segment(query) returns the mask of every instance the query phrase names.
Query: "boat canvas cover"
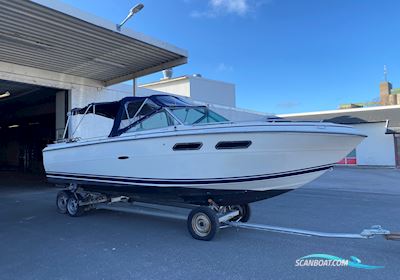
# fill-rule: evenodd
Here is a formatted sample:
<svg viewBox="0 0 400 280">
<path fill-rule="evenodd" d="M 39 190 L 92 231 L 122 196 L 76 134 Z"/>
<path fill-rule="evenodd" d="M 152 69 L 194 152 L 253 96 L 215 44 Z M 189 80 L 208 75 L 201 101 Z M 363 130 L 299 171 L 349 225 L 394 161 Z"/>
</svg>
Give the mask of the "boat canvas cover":
<svg viewBox="0 0 400 280">
<path fill-rule="evenodd" d="M 72 115 L 77 115 L 94 114 L 108 118 L 114 119 L 114 124 L 109 137 L 119 136 L 124 130 L 119 129 L 120 123 L 124 113 L 125 113 L 125 104 L 132 102 L 143 102 L 147 99 L 151 100 L 154 103 L 161 108 L 166 107 L 191 107 L 196 105 L 190 103 L 180 98 L 168 95 L 152 95 L 154 96 L 142 97 L 125 97 L 119 101 L 107 102 L 96 103 L 92 103 L 82 108 L 76 108 L 71 111 Z"/>
<path fill-rule="evenodd" d="M 115 119 L 118 114 L 119 109 L 127 102 L 138 101 L 143 101 L 148 98 L 154 102 L 158 105 L 162 107 L 184 107 L 193 106 L 195 105 L 188 102 L 177 97 L 172 96 L 168 95 L 154 95 L 147 97 L 126 97 L 118 101 L 109 102 L 91 103 L 84 107 L 80 108 L 75 108 L 71 110 L 72 114 L 86 114 L 90 113 L 95 114 L 109 118 Z"/>
<path fill-rule="evenodd" d="M 94 114 L 102 116 L 108 118 L 114 119 L 117 114 L 120 107 L 120 101 L 119 101 L 114 102 L 92 103 L 82 108 L 75 108 L 70 111 L 74 115 L 79 114 L 83 114 L 82 115 L 91 113 Z"/>
</svg>

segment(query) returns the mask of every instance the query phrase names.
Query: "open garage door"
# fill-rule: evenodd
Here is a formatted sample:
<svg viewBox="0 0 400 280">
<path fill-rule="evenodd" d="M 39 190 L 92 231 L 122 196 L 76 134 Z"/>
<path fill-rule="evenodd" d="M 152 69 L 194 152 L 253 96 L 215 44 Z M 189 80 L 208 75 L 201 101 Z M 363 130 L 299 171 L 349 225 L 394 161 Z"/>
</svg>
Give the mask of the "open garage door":
<svg viewBox="0 0 400 280">
<path fill-rule="evenodd" d="M 0 166 L 0 191 L 8 180 L 25 177 L 29 174 L 38 174 L 43 176 L 42 149 L 61 135 L 65 124 L 66 108 L 85 106 L 89 103 L 101 100 L 113 100 L 124 95 L 120 92 L 109 90 L 110 86 L 187 63 L 187 51 L 127 28 L 117 29 L 116 24 L 76 9 L 57 0 L 0 0 Z M 13 172 L 4 176 L 4 172 Z M 18 187 L 22 186 L 17 179 Z"/>
<path fill-rule="evenodd" d="M 13 172 L 35 174 L 40 176 L 43 175 L 42 150 L 47 144 L 53 142 L 61 132 L 64 126 L 67 101 L 68 96 L 67 92 L 59 89 L 43 87 L 15 82 L 0 80 L 0 171 L 5 172 Z"/>
</svg>

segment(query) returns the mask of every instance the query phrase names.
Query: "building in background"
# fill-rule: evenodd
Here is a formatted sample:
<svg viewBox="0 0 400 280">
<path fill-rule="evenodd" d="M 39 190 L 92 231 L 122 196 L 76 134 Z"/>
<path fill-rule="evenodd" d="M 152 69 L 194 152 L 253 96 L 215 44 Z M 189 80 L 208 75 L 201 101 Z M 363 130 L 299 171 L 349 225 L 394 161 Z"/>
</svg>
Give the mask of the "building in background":
<svg viewBox="0 0 400 280">
<path fill-rule="evenodd" d="M 393 88 L 391 83 L 387 81 L 384 81 L 380 83 L 379 90 L 380 88 L 379 95 L 379 100 L 375 101 L 367 102 L 361 102 L 353 103 L 341 104 L 339 108 L 342 109 L 357 108 L 368 107 L 377 106 L 400 105 L 400 88 Z"/>
<path fill-rule="evenodd" d="M 387 81 L 385 81 L 380 83 L 380 105 L 400 105 L 400 88 L 392 88 L 392 84 Z"/>
<path fill-rule="evenodd" d="M 393 105 L 389 106 L 384 106 L 364 108 L 341 109 L 337 110 L 280 115 L 278 116 L 289 120 L 314 121 L 330 122 L 354 126 L 359 132 L 368 136 L 361 144 L 344 159 L 339 164 L 379 166 L 400 167 L 400 105 Z"/>
<path fill-rule="evenodd" d="M 181 96 L 187 97 L 206 103 L 216 104 L 231 107 L 236 107 L 235 89 L 235 85 L 230 83 L 203 78 L 201 74 L 188 75 L 177 77 L 173 77 L 172 69 L 163 70 L 164 77 L 160 80 L 155 82 L 140 85 L 139 88 L 145 88 Z"/>
<path fill-rule="evenodd" d="M 380 99 L 378 102 L 360 103 L 354 103 L 341 105 L 341 109 L 336 110 L 278 115 L 280 117 L 292 120 L 314 121 L 331 122 L 341 124 L 352 125 L 362 133 L 368 136 L 362 143 L 338 164 L 352 165 L 400 167 L 400 89 L 393 89 L 391 83 L 385 81 L 380 83 Z"/>
<path fill-rule="evenodd" d="M 384 81 L 381 82 L 379 86 L 379 96 L 378 100 L 374 101 L 366 102 L 361 102 L 353 103 L 341 104 L 339 108 L 341 109 L 358 108 L 376 106 L 399 105 L 400 105 L 400 88 L 393 88 L 392 84 L 387 80 L 387 70 L 385 65 L 384 70 Z"/>
<path fill-rule="evenodd" d="M 190 98 L 192 102 L 196 102 L 200 104 L 209 106 L 213 110 L 230 120 L 235 121 L 244 121 L 265 120 L 270 114 L 253 111 L 246 109 L 236 108 L 236 97 L 235 86 L 234 84 L 221 81 L 208 79 L 199 74 L 190 75 L 186 75 L 178 77 L 173 77 L 173 73 L 172 69 L 163 70 L 163 78 L 158 81 L 140 85 L 137 90 L 137 96 L 143 96 L 151 94 L 170 94 L 187 98 Z"/>
</svg>

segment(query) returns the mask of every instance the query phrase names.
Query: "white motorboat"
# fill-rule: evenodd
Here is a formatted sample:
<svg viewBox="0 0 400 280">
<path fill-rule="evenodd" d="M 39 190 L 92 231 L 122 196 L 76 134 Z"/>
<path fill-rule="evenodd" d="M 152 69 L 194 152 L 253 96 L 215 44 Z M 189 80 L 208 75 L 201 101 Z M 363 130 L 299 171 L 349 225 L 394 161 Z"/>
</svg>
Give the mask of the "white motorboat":
<svg viewBox="0 0 400 280">
<path fill-rule="evenodd" d="M 193 105 L 177 97 L 159 95 L 147 97 L 128 97 L 116 102 L 91 104 L 84 108 L 72 110 L 72 115 L 93 113 L 115 120 L 110 136 L 96 139 L 73 139 L 50 145 L 44 149 L 44 164 L 48 180 L 59 185 L 76 184 L 86 190 L 125 195 L 139 201 L 166 202 L 178 202 L 201 205 L 208 205 L 209 198 L 221 205 L 244 204 L 272 197 L 297 188 L 317 178 L 350 152 L 366 136 L 359 134 L 353 127 L 327 123 L 281 122 L 283 121 L 233 123 L 204 106 Z"/>
<path fill-rule="evenodd" d="M 49 181 L 65 187 L 57 196 L 57 208 L 59 212 L 77 216 L 99 203 L 108 203 L 123 200 L 160 204 L 199 205 L 189 215 L 188 228 L 194 239 L 211 240 L 219 227 L 220 223 L 233 220 L 245 222 L 250 218 L 249 203 L 273 197 L 295 189 L 319 177 L 356 147 L 365 136 L 349 126 L 327 123 L 271 121 L 247 122 L 231 122 L 206 107 L 192 104 L 182 99 L 166 95 L 156 95 L 148 97 L 127 97 L 117 102 L 95 103 L 71 111 L 69 120 L 79 117 L 78 127 L 83 117 L 96 114 L 113 126 L 108 136 L 91 139 L 73 138 L 76 128 L 70 130 L 72 137 L 46 147 L 43 152 L 46 174 Z"/>
</svg>

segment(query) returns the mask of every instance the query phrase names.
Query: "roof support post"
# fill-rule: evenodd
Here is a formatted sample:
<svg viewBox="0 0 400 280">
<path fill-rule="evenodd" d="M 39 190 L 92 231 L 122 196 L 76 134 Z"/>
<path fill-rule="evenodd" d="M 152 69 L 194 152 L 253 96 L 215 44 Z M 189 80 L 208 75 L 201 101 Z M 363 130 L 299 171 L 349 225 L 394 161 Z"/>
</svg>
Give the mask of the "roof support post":
<svg viewBox="0 0 400 280">
<path fill-rule="evenodd" d="M 133 95 L 135 98 L 136 94 L 136 90 L 137 84 L 136 78 L 134 78 L 132 79 L 133 85 Z"/>
</svg>

